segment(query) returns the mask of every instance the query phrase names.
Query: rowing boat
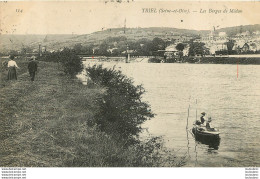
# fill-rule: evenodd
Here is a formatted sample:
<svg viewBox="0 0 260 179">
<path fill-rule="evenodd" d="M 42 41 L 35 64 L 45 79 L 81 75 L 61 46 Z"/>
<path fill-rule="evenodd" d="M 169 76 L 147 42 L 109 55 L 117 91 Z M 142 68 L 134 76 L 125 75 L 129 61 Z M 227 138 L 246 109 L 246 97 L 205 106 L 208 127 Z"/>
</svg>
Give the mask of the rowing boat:
<svg viewBox="0 0 260 179">
<path fill-rule="evenodd" d="M 204 138 L 215 139 L 219 139 L 220 137 L 219 138 L 220 133 L 216 128 L 212 128 L 208 129 L 204 126 L 198 125 L 194 125 L 194 128 L 193 126 L 192 131 L 195 136 L 195 137 Z"/>
</svg>

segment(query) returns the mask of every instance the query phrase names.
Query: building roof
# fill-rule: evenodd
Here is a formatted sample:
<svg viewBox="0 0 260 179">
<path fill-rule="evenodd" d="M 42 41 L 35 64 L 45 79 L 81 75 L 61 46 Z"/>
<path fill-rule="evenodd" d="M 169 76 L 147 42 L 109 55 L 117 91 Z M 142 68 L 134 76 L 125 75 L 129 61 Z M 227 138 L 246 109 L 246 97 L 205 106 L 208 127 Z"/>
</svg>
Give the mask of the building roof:
<svg viewBox="0 0 260 179">
<path fill-rule="evenodd" d="M 175 43 L 174 45 L 171 45 L 165 48 L 165 51 L 177 51 Z"/>
</svg>

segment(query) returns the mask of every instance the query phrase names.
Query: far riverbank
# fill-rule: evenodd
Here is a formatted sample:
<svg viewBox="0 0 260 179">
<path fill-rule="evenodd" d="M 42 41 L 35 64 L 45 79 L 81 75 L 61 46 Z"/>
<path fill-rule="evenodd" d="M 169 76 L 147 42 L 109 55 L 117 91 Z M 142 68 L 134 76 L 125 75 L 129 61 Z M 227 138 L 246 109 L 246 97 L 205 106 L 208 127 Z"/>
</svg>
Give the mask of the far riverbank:
<svg viewBox="0 0 260 179">
<path fill-rule="evenodd" d="M 103 56 L 83 57 L 84 62 L 85 61 L 108 62 L 117 62 L 138 63 L 177 63 L 206 64 L 241 64 L 250 65 L 248 64 L 259 65 L 260 63 L 260 56 L 250 56 L 243 55 L 239 56 L 213 56 L 195 57 L 169 58 L 165 58 L 157 56 L 143 56 L 137 57 L 135 56 L 128 59 L 125 57 L 107 57 Z"/>
</svg>

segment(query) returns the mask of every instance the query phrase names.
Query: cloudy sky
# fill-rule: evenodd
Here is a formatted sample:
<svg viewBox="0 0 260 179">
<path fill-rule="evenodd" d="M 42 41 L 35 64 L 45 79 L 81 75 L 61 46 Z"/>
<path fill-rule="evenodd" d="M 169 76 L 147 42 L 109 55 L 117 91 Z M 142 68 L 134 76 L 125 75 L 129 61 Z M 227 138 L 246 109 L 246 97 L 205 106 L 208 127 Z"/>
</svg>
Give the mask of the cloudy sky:
<svg viewBox="0 0 260 179">
<path fill-rule="evenodd" d="M 126 18 L 126 27 L 169 27 L 202 30 L 210 30 L 213 26 L 221 28 L 225 27 L 254 24 L 260 24 L 260 2 L 182 2 L 180 1 L 176 2 L 162 1 L 160 2 L 140 1 L 116 3 L 100 1 L 82 2 L 83 1 L 71 2 L 60 1 L 58 2 L 46 2 L 29 1 L 25 2 L 0 2 L 0 28 L 2 34 L 73 34 L 85 34 L 102 30 L 100 29 L 123 27 Z M 147 13 L 145 8 L 156 8 L 156 13 Z M 231 9 L 238 9 L 241 13 L 229 13 Z M 173 12 L 163 13 L 159 10 L 170 10 Z M 222 12 L 227 9 L 227 13 Z M 190 13 L 184 13 L 188 11 Z M 211 8 L 211 13 L 209 12 Z"/>
</svg>

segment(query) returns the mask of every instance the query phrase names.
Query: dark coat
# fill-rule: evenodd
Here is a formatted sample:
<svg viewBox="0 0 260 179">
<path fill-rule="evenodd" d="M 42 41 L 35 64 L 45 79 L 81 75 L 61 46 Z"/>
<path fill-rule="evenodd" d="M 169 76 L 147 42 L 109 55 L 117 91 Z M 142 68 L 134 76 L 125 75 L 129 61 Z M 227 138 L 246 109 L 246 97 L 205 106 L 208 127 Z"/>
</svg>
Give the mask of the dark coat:
<svg viewBox="0 0 260 179">
<path fill-rule="evenodd" d="M 38 65 L 37 64 L 35 61 L 30 61 L 28 65 L 28 68 L 29 72 L 36 72 L 37 70 Z"/>
<path fill-rule="evenodd" d="M 201 123 L 202 125 L 205 121 L 204 116 L 201 116 L 200 120 L 201 118 Z"/>
</svg>

